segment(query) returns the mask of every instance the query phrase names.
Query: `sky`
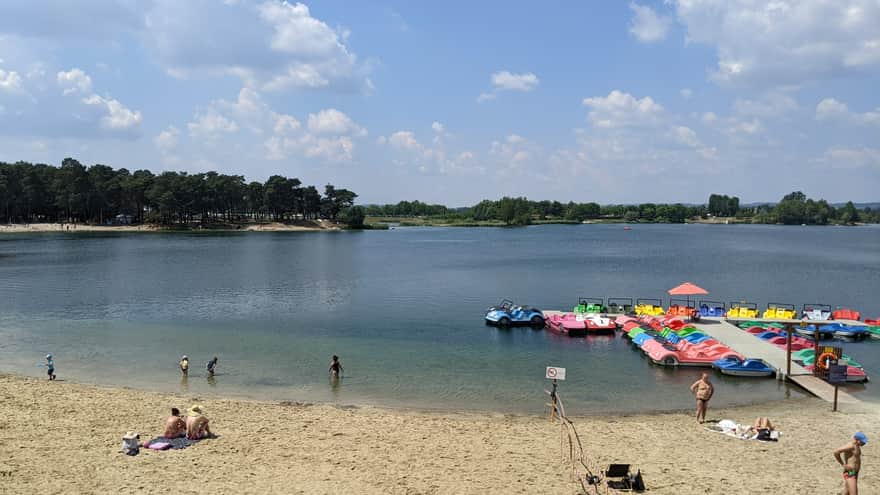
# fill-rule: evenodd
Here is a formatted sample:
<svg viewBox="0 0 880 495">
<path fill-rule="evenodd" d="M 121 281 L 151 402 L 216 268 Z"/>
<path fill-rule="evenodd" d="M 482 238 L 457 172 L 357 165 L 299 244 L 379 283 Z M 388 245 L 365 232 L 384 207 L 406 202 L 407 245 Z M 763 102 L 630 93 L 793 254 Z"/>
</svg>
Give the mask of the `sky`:
<svg viewBox="0 0 880 495">
<path fill-rule="evenodd" d="M 261 181 L 277 173 L 320 187 L 327 183 L 357 191 L 361 204 L 416 200 L 459 207 L 505 196 L 525 196 L 529 199 L 609 203 L 679 202 L 705 203 L 711 193 L 738 195 L 743 202 L 776 201 L 792 190 L 833 201 L 880 201 L 880 0 L 831 0 L 499 1 L 317 1 L 302 4 L 271 0 L 5 0 L 0 3 L 0 160 L 59 164 L 64 157 L 136 170 L 201 172 L 213 170 Z"/>
</svg>

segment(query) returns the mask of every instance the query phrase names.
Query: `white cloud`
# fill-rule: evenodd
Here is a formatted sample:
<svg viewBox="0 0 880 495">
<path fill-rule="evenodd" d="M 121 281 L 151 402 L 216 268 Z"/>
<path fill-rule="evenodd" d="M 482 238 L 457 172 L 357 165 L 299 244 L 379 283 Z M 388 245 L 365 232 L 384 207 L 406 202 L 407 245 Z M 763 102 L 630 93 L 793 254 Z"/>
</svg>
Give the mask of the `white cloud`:
<svg viewBox="0 0 880 495">
<path fill-rule="evenodd" d="M 594 126 L 603 128 L 652 126 L 658 124 L 664 112 L 663 107 L 655 102 L 651 97 L 647 96 L 641 99 L 637 99 L 630 94 L 614 90 L 606 97 L 593 97 L 584 99 L 583 104 L 591 109 L 588 114 L 588 118 Z"/>
<path fill-rule="evenodd" d="M 367 135 L 367 131 L 358 125 L 348 116 L 342 112 L 335 109 L 326 109 L 314 114 L 309 114 L 308 119 L 308 126 L 309 130 L 316 134 L 335 135 L 340 135 L 347 134 L 355 136 L 362 137 Z"/>
<path fill-rule="evenodd" d="M 495 89 L 503 90 L 530 91 L 536 88 L 539 84 L 539 80 L 537 76 L 529 71 L 529 73 L 515 74 L 508 71 L 501 71 L 491 74 L 491 82 Z"/>
<path fill-rule="evenodd" d="M 538 77 L 532 72 L 516 74 L 506 70 L 493 73 L 490 77 L 490 81 L 492 85 L 492 92 L 482 92 L 475 100 L 480 103 L 496 99 L 498 91 L 515 91 L 528 92 L 534 90 L 540 83 Z"/>
<path fill-rule="evenodd" d="M 689 99 L 693 96 L 693 91 L 689 88 L 684 88 L 680 90 L 680 95 L 685 99 Z"/>
<path fill-rule="evenodd" d="M 419 143 L 412 131 L 399 131 L 392 133 L 388 139 L 388 143 L 394 148 L 399 150 L 416 151 L 420 152 L 424 150 L 424 146 Z"/>
<path fill-rule="evenodd" d="M 56 76 L 56 80 L 59 86 L 63 87 L 63 94 L 66 95 L 78 92 L 84 94 L 90 93 L 92 89 L 92 82 L 90 77 L 79 68 L 74 68 L 68 71 L 59 71 Z"/>
<path fill-rule="evenodd" d="M 674 126 L 672 130 L 675 140 L 681 144 L 690 147 L 696 148 L 702 146 L 695 132 L 691 129 L 685 126 Z"/>
<path fill-rule="evenodd" d="M 301 127 L 300 122 L 294 117 L 284 114 L 286 115 L 278 115 L 273 129 L 274 134 L 279 135 L 288 135 L 298 131 Z"/>
<path fill-rule="evenodd" d="M 778 92 L 774 92 L 764 95 L 757 100 L 743 99 L 737 99 L 734 103 L 734 110 L 736 114 L 746 117 L 777 118 L 798 110 L 799 106 L 793 98 L 785 94 Z"/>
<path fill-rule="evenodd" d="M 798 85 L 813 80 L 833 78 L 874 69 L 880 64 L 880 36 L 877 29 L 880 24 L 880 3 L 875 0 L 783 0 L 767 1 L 745 0 L 673 0 L 679 20 L 686 28 L 689 41 L 711 45 L 716 48 L 718 61 L 711 78 L 721 84 L 763 86 Z"/>
<path fill-rule="evenodd" d="M 704 124 L 710 125 L 715 123 L 718 119 L 717 115 L 713 112 L 709 111 L 711 112 L 706 112 L 703 114 L 701 119 Z"/>
<path fill-rule="evenodd" d="M 445 129 L 442 123 L 435 121 L 434 121 L 431 126 L 435 133 L 441 134 L 444 133 Z"/>
<path fill-rule="evenodd" d="M 482 93 L 477 97 L 476 102 L 481 103 L 488 101 L 490 101 L 496 99 L 497 95 L 493 93 Z"/>
<path fill-rule="evenodd" d="M 880 149 L 867 147 L 857 147 L 835 146 L 828 149 L 820 156 L 813 161 L 823 166 L 835 169 L 851 170 L 864 168 L 880 170 Z"/>
<path fill-rule="evenodd" d="M 666 38 L 672 22 L 671 17 L 658 15 L 651 7 L 639 5 L 635 3 L 630 3 L 630 8 L 635 15 L 631 21 L 629 32 L 638 40 L 642 42 L 648 43 L 660 41 Z"/>
<path fill-rule="evenodd" d="M 210 109 L 205 113 L 197 116 L 196 120 L 187 124 L 191 137 L 210 139 L 215 139 L 221 134 L 233 133 L 239 129 L 237 123 L 222 115 L 214 109 Z"/>
<path fill-rule="evenodd" d="M 87 105 L 101 108 L 104 113 L 100 120 L 101 127 L 108 130 L 119 131 L 127 131 L 138 127 L 142 120 L 142 114 L 138 111 L 133 111 L 127 108 L 117 100 L 110 98 L 105 98 L 98 95 L 92 95 L 81 100 Z"/>
<path fill-rule="evenodd" d="M 5 91 L 13 93 L 22 91 L 22 80 L 19 74 L 15 71 L 6 71 L 0 68 L 0 91 Z"/>
<path fill-rule="evenodd" d="M 857 125 L 880 125 L 880 107 L 873 111 L 862 113 L 851 112 L 846 104 L 839 101 L 833 98 L 825 98 L 817 104 L 815 116 L 816 120 L 823 121 L 834 121 L 847 123 Z"/>
<path fill-rule="evenodd" d="M 181 160 L 175 155 L 179 140 L 180 132 L 175 126 L 169 126 L 168 128 L 162 131 L 154 138 L 153 142 L 162 157 L 163 162 L 167 164 L 177 164 Z"/>
<path fill-rule="evenodd" d="M 248 88 L 270 91 L 277 91 L 295 88 L 330 88 L 345 91 L 371 91 L 372 83 L 367 76 L 370 70 L 369 64 L 361 64 L 347 46 L 348 31 L 332 28 L 325 22 L 314 17 L 306 4 L 267 0 L 259 3 L 235 2 L 220 4 L 207 0 L 156 0 L 156 7 L 147 14 L 146 39 L 162 65 L 175 77 L 188 77 L 194 73 L 205 72 L 232 75 L 241 79 Z M 205 29 L 192 29 L 203 25 Z"/>
</svg>

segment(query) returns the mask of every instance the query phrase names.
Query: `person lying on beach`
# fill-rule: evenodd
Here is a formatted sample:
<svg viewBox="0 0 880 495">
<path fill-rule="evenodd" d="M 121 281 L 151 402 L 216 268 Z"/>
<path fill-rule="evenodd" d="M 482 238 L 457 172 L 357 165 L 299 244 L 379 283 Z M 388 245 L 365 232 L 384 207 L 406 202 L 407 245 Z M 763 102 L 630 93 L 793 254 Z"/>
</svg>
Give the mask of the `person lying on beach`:
<svg viewBox="0 0 880 495">
<path fill-rule="evenodd" d="M 759 417 L 755 419 L 753 425 L 749 429 L 756 432 L 762 429 L 771 430 L 775 430 L 769 418 L 763 417 Z"/>
<path fill-rule="evenodd" d="M 835 450 L 833 454 L 838 463 L 844 468 L 843 472 L 844 486 L 843 495 L 858 495 L 858 477 L 861 465 L 861 447 L 867 444 L 867 437 L 864 433 L 859 431 L 854 434 L 850 442 Z"/>
<path fill-rule="evenodd" d="M 339 359 L 337 355 L 333 355 L 331 363 L 330 362 L 329 372 L 332 377 L 337 377 L 341 376 L 341 375 L 344 370 Z"/>
<path fill-rule="evenodd" d="M 215 374 L 215 370 L 218 360 L 218 359 L 215 355 L 211 360 L 206 363 L 206 368 L 210 376 L 214 376 Z"/>
<path fill-rule="evenodd" d="M 180 415 L 180 411 L 176 408 L 171 408 L 171 416 L 166 420 L 164 432 L 163 436 L 169 439 L 181 437 L 185 436 L 187 432 L 187 426 L 185 421 Z"/>
<path fill-rule="evenodd" d="M 179 363 L 179 367 L 183 375 L 184 376 L 188 376 L 189 361 L 187 355 L 183 355 Z"/>
<path fill-rule="evenodd" d="M 210 437 L 213 435 L 209 428 L 209 420 L 203 413 L 203 408 L 199 405 L 192 405 L 188 412 L 186 420 L 186 438 L 192 440 L 197 440 Z"/>
</svg>

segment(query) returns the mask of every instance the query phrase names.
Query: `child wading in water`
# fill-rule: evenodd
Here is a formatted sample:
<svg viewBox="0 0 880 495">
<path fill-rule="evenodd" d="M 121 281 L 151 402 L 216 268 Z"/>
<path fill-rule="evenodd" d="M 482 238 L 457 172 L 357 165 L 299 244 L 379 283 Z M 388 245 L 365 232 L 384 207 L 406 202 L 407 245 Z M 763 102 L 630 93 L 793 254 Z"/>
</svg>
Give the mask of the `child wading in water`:
<svg viewBox="0 0 880 495">
<path fill-rule="evenodd" d="M 334 378 L 340 377 L 344 370 L 339 359 L 338 355 L 333 355 L 332 358 L 329 369 L 330 376 Z"/>
<path fill-rule="evenodd" d="M 206 363 L 206 368 L 209 373 L 210 377 L 215 375 L 215 370 L 218 360 L 218 359 L 215 355 L 211 360 Z"/>
<path fill-rule="evenodd" d="M 179 363 L 179 367 L 181 371 L 183 376 L 188 376 L 189 361 L 187 355 L 183 355 Z"/>
<path fill-rule="evenodd" d="M 48 380 L 55 380 L 56 376 L 55 373 L 55 369 L 54 362 L 52 354 L 47 354 L 46 359 L 47 363 L 45 365 L 47 368 Z"/>
</svg>

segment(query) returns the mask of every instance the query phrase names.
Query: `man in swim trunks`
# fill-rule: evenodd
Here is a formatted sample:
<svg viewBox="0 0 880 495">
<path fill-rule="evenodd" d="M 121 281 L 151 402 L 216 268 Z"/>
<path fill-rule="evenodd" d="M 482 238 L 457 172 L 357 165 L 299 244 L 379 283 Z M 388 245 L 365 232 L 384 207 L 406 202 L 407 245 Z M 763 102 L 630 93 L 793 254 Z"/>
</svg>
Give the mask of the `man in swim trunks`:
<svg viewBox="0 0 880 495">
<path fill-rule="evenodd" d="M 867 437 L 863 432 L 859 431 L 854 434 L 850 442 L 834 451 L 834 456 L 838 463 L 844 467 L 843 475 L 844 481 L 844 495 L 858 495 L 858 476 L 861 464 L 861 447 L 867 443 Z"/>
<path fill-rule="evenodd" d="M 700 423 L 705 423 L 705 417 L 708 407 L 708 402 L 711 398 L 714 392 L 714 387 L 709 381 L 709 377 L 707 373 L 702 373 L 701 378 L 692 384 L 690 388 L 691 392 L 695 395 L 697 403 L 696 419 Z"/>
<path fill-rule="evenodd" d="M 166 421 L 163 437 L 171 439 L 185 436 L 187 430 L 185 421 L 180 415 L 180 411 L 176 408 L 171 408 L 171 416 Z"/>
</svg>

